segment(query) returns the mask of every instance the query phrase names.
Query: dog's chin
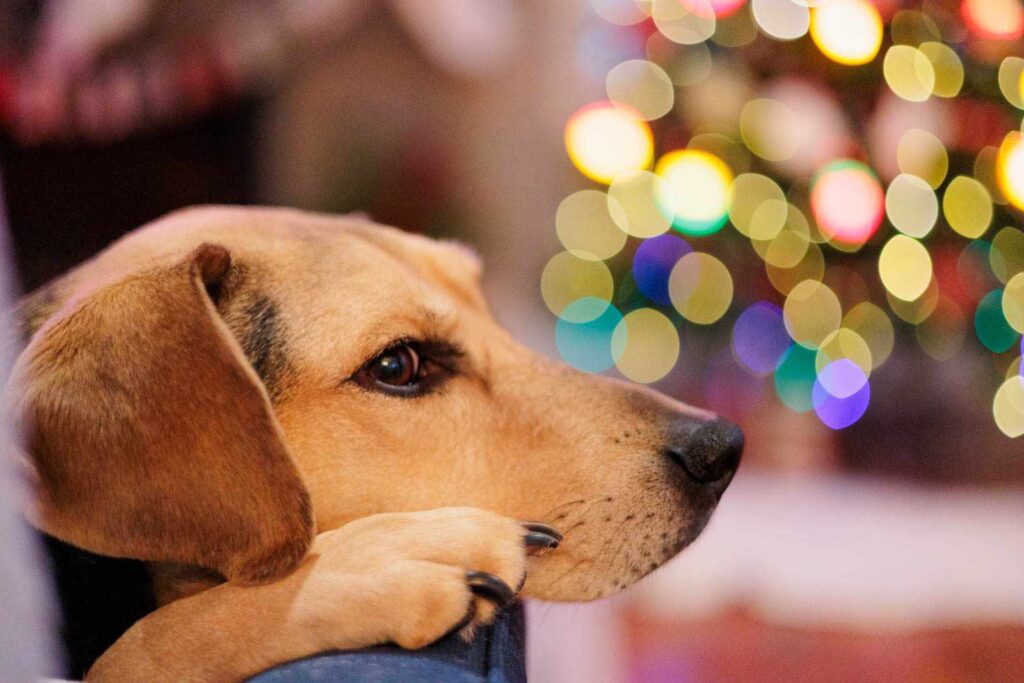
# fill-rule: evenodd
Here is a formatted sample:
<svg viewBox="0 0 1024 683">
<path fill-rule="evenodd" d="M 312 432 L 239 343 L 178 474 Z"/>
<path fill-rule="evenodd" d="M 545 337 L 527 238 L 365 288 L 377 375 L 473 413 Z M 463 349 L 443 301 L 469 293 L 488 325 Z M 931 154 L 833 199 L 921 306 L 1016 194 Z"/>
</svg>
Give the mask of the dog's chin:
<svg viewBox="0 0 1024 683">
<path fill-rule="evenodd" d="M 646 501 L 637 501 L 632 505 L 613 505 L 618 501 L 601 499 L 606 505 L 590 505 L 590 511 L 565 526 L 569 530 L 559 549 L 532 560 L 528 580 L 524 587 L 524 596 L 545 600 L 578 602 L 594 600 L 616 594 L 634 584 L 676 556 L 698 537 L 709 521 L 717 503 L 717 497 L 707 490 L 694 489 L 683 491 L 676 489 Z M 667 506 L 667 498 L 675 499 Z"/>
</svg>

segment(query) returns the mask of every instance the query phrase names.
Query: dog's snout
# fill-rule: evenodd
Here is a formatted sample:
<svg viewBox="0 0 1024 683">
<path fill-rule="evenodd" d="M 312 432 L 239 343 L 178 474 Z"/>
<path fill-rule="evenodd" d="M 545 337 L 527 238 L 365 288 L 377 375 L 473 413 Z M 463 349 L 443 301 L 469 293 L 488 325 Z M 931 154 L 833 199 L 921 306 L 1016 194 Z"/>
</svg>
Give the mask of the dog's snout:
<svg viewBox="0 0 1024 683">
<path fill-rule="evenodd" d="M 667 455 L 684 469 L 688 476 L 696 482 L 713 485 L 723 490 L 738 467 L 744 444 L 744 434 L 737 424 L 722 418 L 718 418 L 701 424 L 694 429 L 682 430 L 669 441 Z"/>
</svg>

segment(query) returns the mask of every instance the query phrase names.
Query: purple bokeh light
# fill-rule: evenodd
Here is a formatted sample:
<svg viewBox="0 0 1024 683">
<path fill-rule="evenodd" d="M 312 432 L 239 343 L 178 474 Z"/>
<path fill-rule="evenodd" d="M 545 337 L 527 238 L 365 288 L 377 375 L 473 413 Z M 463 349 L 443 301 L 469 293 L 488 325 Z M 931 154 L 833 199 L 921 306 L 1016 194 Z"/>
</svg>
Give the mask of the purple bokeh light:
<svg viewBox="0 0 1024 683">
<path fill-rule="evenodd" d="M 870 401 L 870 385 L 864 372 L 854 363 L 848 359 L 840 359 L 823 368 L 813 386 L 812 399 L 815 411 L 821 421 L 830 428 L 838 430 L 850 426 L 862 417 L 866 410 Z"/>
<path fill-rule="evenodd" d="M 779 307 L 769 302 L 757 302 L 748 307 L 737 319 L 733 327 L 732 344 L 735 355 L 741 364 L 754 374 L 761 376 L 769 374 L 775 370 L 784 354 L 791 344 L 791 340 L 785 328 L 783 313 Z"/>
<path fill-rule="evenodd" d="M 665 234 L 647 239 L 640 244 L 635 253 L 632 270 L 637 287 L 645 296 L 657 303 L 664 305 L 672 305 L 668 289 L 668 280 L 674 266 L 682 257 L 693 250 L 685 240 L 674 235 Z"/>
</svg>

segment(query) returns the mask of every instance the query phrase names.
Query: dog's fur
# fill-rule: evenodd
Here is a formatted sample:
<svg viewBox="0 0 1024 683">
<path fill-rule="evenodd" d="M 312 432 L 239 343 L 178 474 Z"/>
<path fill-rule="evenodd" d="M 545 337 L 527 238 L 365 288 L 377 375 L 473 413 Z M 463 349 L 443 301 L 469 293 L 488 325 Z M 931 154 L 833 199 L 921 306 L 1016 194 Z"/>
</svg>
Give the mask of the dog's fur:
<svg viewBox="0 0 1024 683">
<path fill-rule="evenodd" d="M 389 641 L 413 648 L 433 641 L 462 622 L 473 605 L 477 624 L 492 618 L 494 606 L 468 591 L 466 571 L 488 571 L 515 587 L 526 573 L 524 595 L 555 600 L 591 600 L 623 589 L 673 556 L 702 530 L 722 490 L 696 482 L 665 454 L 686 430 L 715 417 L 640 387 L 576 372 L 520 347 L 491 317 L 478 287 L 480 266 L 470 251 L 350 218 L 276 209 L 200 208 L 177 212 L 137 231 L 27 299 L 22 309 L 29 342 L 16 367 L 13 396 L 27 436 L 26 470 L 38 481 L 39 501 L 32 519 L 45 532 L 90 551 L 149 561 L 162 606 L 130 629 L 92 668 L 90 680 L 228 680 L 246 677 L 275 664 L 331 648 L 353 648 Z M 437 387 L 420 397 L 398 397 L 367 388 L 354 380 L 362 366 L 395 341 L 409 339 L 458 348 L 438 369 Z M 560 547 L 526 556 L 520 519 L 556 525 L 566 535 Z"/>
</svg>

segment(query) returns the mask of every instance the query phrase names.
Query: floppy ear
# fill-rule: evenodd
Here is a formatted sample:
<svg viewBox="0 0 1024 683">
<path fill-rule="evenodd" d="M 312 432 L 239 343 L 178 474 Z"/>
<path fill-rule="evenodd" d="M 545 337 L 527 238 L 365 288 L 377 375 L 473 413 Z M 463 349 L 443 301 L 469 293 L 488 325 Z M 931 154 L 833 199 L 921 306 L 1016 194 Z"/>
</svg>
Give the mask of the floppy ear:
<svg viewBox="0 0 1024 683">
<path fill-rule="evenodd" d="M 19 409 L 38 477 L 40 498 L 37 523 L 45 532 L 96 553 L 147 560 L 193 564 L 217 570 L 230 580 L 253 582 L 271 579 L 293 569 L 306 553 L 314 532 L 309 496 L 284 441 L 265 390 L 214 307 L 207 290 L 217 289 L 231 269 L 231 256 L 223 246 L 202 245 L 176 266 L 150 270 L 95 289 L 67 302 L 36 332 L 18 362 Z"/>
</svg>

